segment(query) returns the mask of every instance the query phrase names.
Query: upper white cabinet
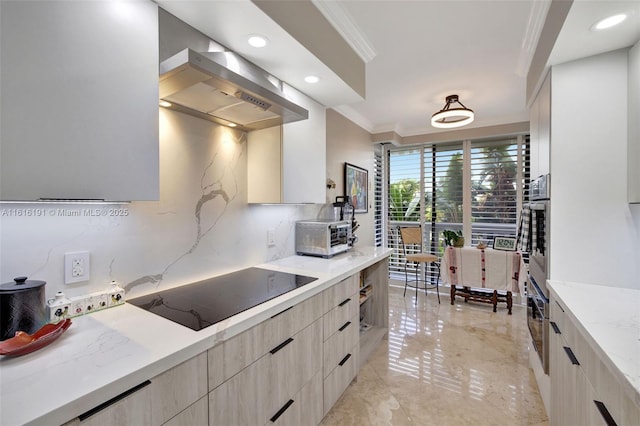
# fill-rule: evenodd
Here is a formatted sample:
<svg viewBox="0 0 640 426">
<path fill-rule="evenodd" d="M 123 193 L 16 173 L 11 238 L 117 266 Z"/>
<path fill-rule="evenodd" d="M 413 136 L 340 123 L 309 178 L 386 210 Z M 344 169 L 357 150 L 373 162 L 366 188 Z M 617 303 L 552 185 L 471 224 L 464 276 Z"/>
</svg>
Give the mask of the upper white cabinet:
<svg viewBox="0 0 640 426">
<path fill-rule="evenodd" d="M 640 116 L 640 42 L 638 42 L 629 50 L 628 69 L 628 155 L 628 203 L 640 203 L 640 120 L 636 119 Z"/>
<path fill-rule="evenodd" d="M 150 1 L 100 1 L 0 1 L 1 71 L 1 128 L 0 200 L 78 199 L 101 199 L 115 201 L 159 199 L 158 92 L 158 6 Z"/>
<path fill-rule="evenodd" d="M 545 174 L 550 173 L 550 152 L 551 130 L 551 74 L 549 71 L 530 109 L 530 173 L 532 178 Z"/>
<path fill-rule="evenodd" d="M 326 114 L 325 107 L 285 84 L 284 91 L 286 98 L 308 110 L 310 115 L 308 119 L 248 133 L 248 203 L 325 203 L 326 159 Z"/>
</svg>

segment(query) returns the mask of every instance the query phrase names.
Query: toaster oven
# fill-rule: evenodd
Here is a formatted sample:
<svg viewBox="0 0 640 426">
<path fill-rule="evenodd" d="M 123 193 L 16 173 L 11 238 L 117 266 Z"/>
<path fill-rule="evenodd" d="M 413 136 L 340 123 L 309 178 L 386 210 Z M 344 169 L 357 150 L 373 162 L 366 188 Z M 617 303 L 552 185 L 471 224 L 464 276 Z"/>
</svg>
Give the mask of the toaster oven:
<svg viewBox="0 0 640 426">
<path fill-rule="evenodd" d="M 337 254 L 347 251 L 350 247 L 349 243 L 351 234 L 351 225 L 349 221 L 337 221 L 330 219 L 319 219 L 317 220 L 304 220 L 296 222 L 295 233 L 295 247 L 297 255 L 308 255 L 329 258 Z"/>
</svg>

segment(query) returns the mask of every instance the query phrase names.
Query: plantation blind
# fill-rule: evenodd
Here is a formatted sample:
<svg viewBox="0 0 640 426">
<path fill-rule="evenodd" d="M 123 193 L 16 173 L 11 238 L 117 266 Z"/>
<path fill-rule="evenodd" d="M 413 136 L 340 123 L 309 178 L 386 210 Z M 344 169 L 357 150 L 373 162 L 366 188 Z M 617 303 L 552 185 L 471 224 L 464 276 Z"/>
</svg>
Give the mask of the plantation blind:
<svg viewBox="0 0 640 426">
<path fill-rule="evenodd" d="M 383 156 L 384 148 L 382 144 L 374 151 L 374 243 L 376 247 L 381 247 L 383 244 L 383 210 L 384 170 Z"/>
<path fill-rule="evenodd" d="M 522 162 L 518 162 L 519 154 L 519 148 L 517 139 L 511 139 L 482 141 L 472 142 L 470 152 L 471 196 L 472 244 L 480 242 L 490 244 L 495 236 L 515 236 L 518 213 L 518 181 L 522 174 L 521 167 Z"/>
</svg>

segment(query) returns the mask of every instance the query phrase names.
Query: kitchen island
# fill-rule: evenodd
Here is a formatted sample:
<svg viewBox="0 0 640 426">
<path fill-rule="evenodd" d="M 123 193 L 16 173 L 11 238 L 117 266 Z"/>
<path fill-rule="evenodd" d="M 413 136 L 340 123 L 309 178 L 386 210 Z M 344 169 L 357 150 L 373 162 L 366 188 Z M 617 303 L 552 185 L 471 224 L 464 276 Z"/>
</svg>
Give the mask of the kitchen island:
<svg viewBox="0 0 640 426">
<path fill-rule="evenodd" d="M 138 396 L 148 393 L 151 399 L 158 393 L 154 388 L 156 378 L 171 385 L 194 370 L 204 370 L 203 392 L 210 391 L 209 402 L 215 402 L 213 383 L 217 386 L 227 379 L 221 376 L 222 370 L 227 370 L 227 358 L 217 356 L 226 343 L 243 338 L 288 311 L 295 312 L 295 307 L 315 300 L 322 302 L 335 295 L 327 293 L 343 283 L 358 282 L 363 276 L 362 272 L 375 271 L 379 277 L 392 250 L 384 248 L 358 247 L 331 259 L 294 256 L 254 266 L 319 278 L 313 282 L 199 331 L 195 331 L 134 306 L 127 304 L 75 318 L 69 330 L 50 346 L 22 357 L 0 359 L 0 422 L 3 426 L 23 424 L 62 424 L 69 421 L 81 424 L 78 416 L 87 413 L 132 389 L 142 389 Z M 331 321 L 329 307 L 317 302 L 316 317 L 309 318 L 310 325 L 298 333 L 302 342 L 306 337 L 302 332 L 311 333 L 315 323 L 322 331 L 322 321 Z M 132 404 L 133 410 L 141 411 L 134 418 L 145 422 L 162 424 L 168 419 L 157 417 L 152 405 Z M 326 399 L 328 382 L 333 387 L 332 376 L 329 370 L 324 378 Z M 206 394 L 190 407 L 207 404 Z M 321 372 L 307 382 L 322 382 Z M 358 369 L 357 356 L 352 356 L 353 369 Z M 386 317 L 389 312 L 377 312 L 377 316 Z M 311 388 L 306 385 L 300 391 L 301 395 Z M 333 336 L 327 336 L 325 344 L 332 341 Z M 385 287 L 379 298 L 387 293 Z M 336 292 L 336 300 L 343 296 Z M 92 422 L 89 415 L 85 421 Z M 382 302 L 378 307 L 387 307 Z M 328 407 L 322 407 L 323 414 Z"/>
</svg>

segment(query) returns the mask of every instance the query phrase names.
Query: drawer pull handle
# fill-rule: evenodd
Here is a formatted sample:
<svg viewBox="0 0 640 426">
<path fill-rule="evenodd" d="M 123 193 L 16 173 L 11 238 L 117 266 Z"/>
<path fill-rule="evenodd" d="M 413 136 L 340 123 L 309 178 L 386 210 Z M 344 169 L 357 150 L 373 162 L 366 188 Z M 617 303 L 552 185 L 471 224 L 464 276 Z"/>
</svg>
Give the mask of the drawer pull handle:
<svg viewBox="0 0 640 426">
<path fill-rule="evenodd" d="M 339 362 L 339 366 L 343 366 L 351 356 L 351 354 L 349 353 Z"/>
<path fill-rule="evenodd" d="M 79 421 L 83 421 L 97 413 L 116 403 L 121 400 L 143 388 L 151 384 L 151 380 L 146 380 L 146 381 L 126 391 L 103 403 L 78 416 Z"/>
<path fill-rule="evenodd" d="M 561 332 L 559 328 L 555 322 L 551 321 L 550 324 L 556 334 L 561 334 Z"/>
<path fill-rule="evenodd" d="M 341 332 L 348 327 L 351 323 L 350 321 L 347 321 L 343 326 L 339 328 L 340 333 Z"/>
<path fill-rule="evenodd" d="M 280 315 L 293 308 L 293 306 L 289 306 L 291 307 L 287 308 L 280 312 L 270 317 L 271 319 L 276 317 Z"/>
<path fill-rule="evenodd" d="M 346 299 L 339 304 L 338 306 L 341 307 L 350 302 L 351 300 L 351 298 L 348 298 Z"/>
<path fill-rule="evenodd" d="M 561 305 L 556 301 L 555 302 L 556 304 L 563 313 L 565 312 Z"/>
<path fill-rule="evenodd" d="M 271 350 L 270 352 L 272 355 L 274 354 L 286 346 L 294 340 L 294 339 L 290 337 L 285 341 L 276 347 Z"/>
<path fill-rule="evenodd" d="M 606 424 L 609 426 L 617 426 L 617 424 L 609 412 L 604 403 L 600 401 L 595 400 L 592 402 L 594 402 Z"/>
<path fill-rule="evenodd" d="M 294 400 L 290 399 L 271 419 L 269 420 L 273 423 L 275 423 L 280 416 L 294 403 Z"/>
<path fill-rule="evenodd" d="M 576 357 L 570 347 L 563 347 L 572 364 L 575 365 L 580 365 Z"/>
</svg>

